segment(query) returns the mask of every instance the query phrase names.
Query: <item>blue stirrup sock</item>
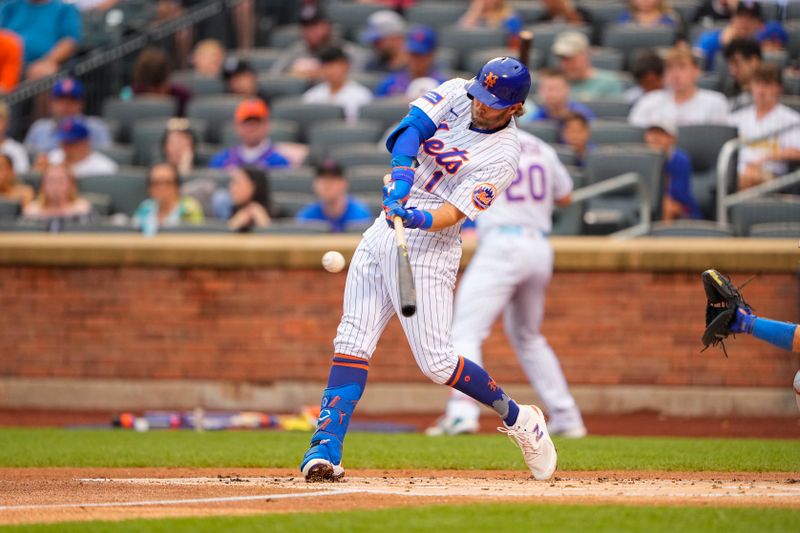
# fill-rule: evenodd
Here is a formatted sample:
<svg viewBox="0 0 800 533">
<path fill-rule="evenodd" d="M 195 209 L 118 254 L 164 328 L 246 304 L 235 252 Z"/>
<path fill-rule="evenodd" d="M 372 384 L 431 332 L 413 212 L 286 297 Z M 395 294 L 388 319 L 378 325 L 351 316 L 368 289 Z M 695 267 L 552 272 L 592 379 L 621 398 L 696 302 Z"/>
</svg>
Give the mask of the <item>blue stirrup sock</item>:
<svg viewBox="0 0 800 533">
<path fill-rule="evenodd" d="M 312 445 L 326 438 L 334 437 L 341 444 L 344 439 L 350 420 L 357 403 L 361 397 L 366 384 L 368 373 L 369 360 L 341 354 L 335 354 L 329 376 L 327 387 L 323 392 L 320 414 L 316 430 L 312 436 L 311 441 Z"/>
<path fill-rule="evenodd" d="M 756 317 L 753 323 L 752 331 L 752 335 L 757 338 L 763 340 L 783 349 L 792 351 L 793 341 L 797 324 L 785 322 L 776 321 L 764 318 Z"/>
<path fill-rule="evenodd" d="M 516 423 L 519 412 L 519 406 L 508 396 L 504 392 L 488 374 L 484 369 L 469 359 L 459 356 L 457 366 L 451 377 L 445 384 L 488 406 L 498 413 L 508 427 Z"/>
</svg>

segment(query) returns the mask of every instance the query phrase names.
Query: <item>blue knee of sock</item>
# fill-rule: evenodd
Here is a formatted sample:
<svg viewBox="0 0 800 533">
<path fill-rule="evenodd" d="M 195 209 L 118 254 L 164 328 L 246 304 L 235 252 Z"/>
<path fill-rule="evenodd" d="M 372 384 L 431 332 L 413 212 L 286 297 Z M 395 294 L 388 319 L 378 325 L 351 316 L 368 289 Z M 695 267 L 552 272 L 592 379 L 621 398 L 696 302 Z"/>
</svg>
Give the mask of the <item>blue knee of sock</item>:
<svg viewBox="0 0 800 533">
<path fill-rule="evenodd" d="M 752 334 L 753 336 L 786 350 L 792 350 L 793 340 L 797 325 L 792 323 L 776 321 L 759 317 L 754 320 Z"/>
</svg>

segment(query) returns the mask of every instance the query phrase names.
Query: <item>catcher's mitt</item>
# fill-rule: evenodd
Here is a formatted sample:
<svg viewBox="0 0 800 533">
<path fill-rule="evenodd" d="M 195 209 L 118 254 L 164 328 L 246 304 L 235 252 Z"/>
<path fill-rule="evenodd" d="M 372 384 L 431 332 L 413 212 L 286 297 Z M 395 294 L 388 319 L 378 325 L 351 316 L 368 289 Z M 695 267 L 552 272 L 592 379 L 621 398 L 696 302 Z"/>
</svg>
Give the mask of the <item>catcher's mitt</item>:
<svg viewBox="0 0 800 533">
<path fill-rule="evenodd" d="M 703 334 L 702 339 L 704 350 L 711 346 L 721 345 L 727 358 L 727 353 L 723 341 L 730 335 L 734 333 L 730 328 L 734 320 L 737 307 L 742 307 L 749 312 L 750 307 L 741 295 L 740 290 L 726 277 L 713 268 L 702 272 L 703 284 L 707 299 L 706 314 L 706 328 Z"/>
</svg>

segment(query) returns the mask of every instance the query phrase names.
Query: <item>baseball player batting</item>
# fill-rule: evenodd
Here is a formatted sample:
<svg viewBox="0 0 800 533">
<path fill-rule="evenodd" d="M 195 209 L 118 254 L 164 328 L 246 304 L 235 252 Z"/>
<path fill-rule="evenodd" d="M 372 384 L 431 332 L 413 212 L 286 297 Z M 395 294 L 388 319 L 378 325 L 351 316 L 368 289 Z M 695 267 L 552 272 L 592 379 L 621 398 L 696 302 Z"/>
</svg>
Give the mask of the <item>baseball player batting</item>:
<svg viewBox="0 0 800 533">
<path fill-rule="evenodd" d="M 550 433 L 576 438 L 585 437 L 586 431 L 579 409 L 569 391 L 557 357 L 540 331 L 544 311 L 545 293 L 552 275 L 553 251 L 546 236 L 550 233 L 553 204 L 567 205 L 571 202 L 572 180 L 554 150 L 544 142 L 523 131 L 518 131 L 521 155 L 516 177 L 503 194 L 499 195 L 492 208 L 476 221 L 479 243 L 474 257 L 461 280 L 456 296 L 452 337 L 455 351 L 480 365 L 482 361 L 481 347 L 498 315 L 503 312 L 505 331 L 529 380 L 539 394 L 550 417 L 548 424 Z M 453 390 L 445 414 L 426 433 L 432 436 L 447 434 L 474 433 L 479 427 L 480 406 L 463 393 Z"/>
<path fill-rule="evenodd" d="M 335 353 L 326 389 L 323 393 L 318 427 L 299 467 L 308 482 L 339 480 L 343 475 L 342 448 L 348 424 L 366 383 L 370 359 L 389 318 L 397 314 L 416 361 L 423 373 L 435 383 L 447 385 L 492 408 L 504 422 L 500 429 L 519 445 L 526 463 L 536 479 L 550 479 L 556 467 L 557 455 L 539 407 L 515 403 L 478 363 L 457 355 L 451 343 L 453 293 L 461 254 L 460 229 L 465 217 L 473 219 L 491 206 L 515 179 L 521 150 L 514 116 L 520 113 L 532 83 L 527 68 L 514 58 L 502 57 L 488 61 L 471 80 L 454 78 L 410 103 L 410 110 L 386 141 L 392 164 L 391 179 L 383 189 L 386 220 L 379 217 L 364 234 L 350 264 L 344 294 L 344 311 L 334 342 Z M 386 227 L 397 216 L 402 221 L 418 300 L 415 314 L 404 318 L 401 311 L 395 231 Z"/>
</svg>

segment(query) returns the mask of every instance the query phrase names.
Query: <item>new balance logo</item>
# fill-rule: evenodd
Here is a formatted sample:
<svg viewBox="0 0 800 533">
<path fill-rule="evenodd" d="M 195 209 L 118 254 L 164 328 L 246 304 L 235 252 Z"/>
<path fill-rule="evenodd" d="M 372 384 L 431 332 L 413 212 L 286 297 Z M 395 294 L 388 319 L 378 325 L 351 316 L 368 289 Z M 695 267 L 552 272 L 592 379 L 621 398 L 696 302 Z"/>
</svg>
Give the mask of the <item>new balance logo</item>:
<svg viewBox="0 0 800 533">
<path fill-rule="evenodd" d="M 538 443 L 543 436 L 544 434 L 540 427 L 538 423 L 533 429 L 532 432 L 535 436 L 535 439 L 537 443 Z"/>
</svg>

